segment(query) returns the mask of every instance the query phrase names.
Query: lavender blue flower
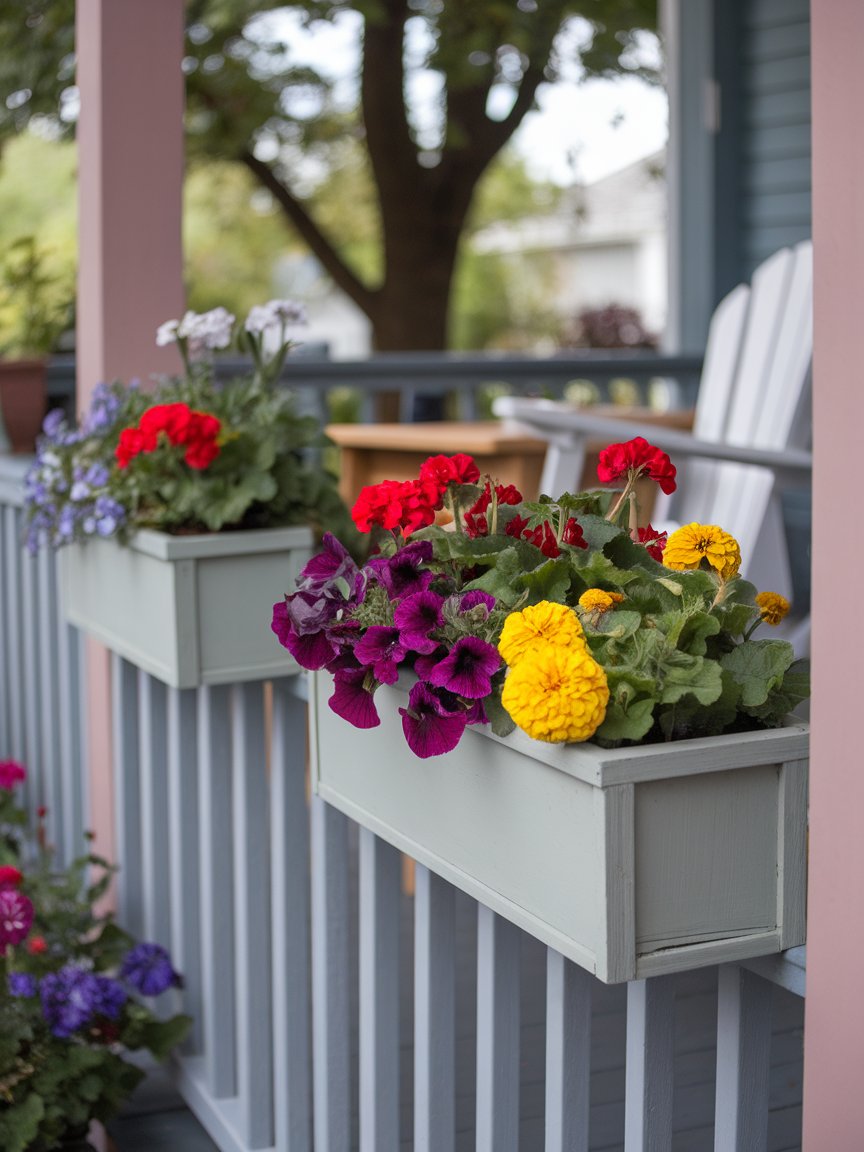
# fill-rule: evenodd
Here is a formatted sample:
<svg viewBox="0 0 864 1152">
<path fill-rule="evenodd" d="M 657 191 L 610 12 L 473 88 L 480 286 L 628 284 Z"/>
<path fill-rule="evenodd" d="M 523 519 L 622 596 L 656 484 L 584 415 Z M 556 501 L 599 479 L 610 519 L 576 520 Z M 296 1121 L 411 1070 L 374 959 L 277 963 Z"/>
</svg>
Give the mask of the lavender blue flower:
<svg viewBox="0 0 864 1152">
<path fill-rule="evenodd" d="M 121 983 L 117 980 L 101 974 L 96 974 L 99 990 L 99 1001 L 96 1009 L 96 1013 L 114 1020 L 118 1017 L 128 999 L 128 993 Z"/>
<path fill-rule="evenodd" d="M 38 982 L 35 977 L 28 973 L 18 972 L 10 972 L 8 976 L 8 987 L 10 995 L 14 997 L 27 998 L 32 998 L 36 996 L 38 989 Z"/>
<path fill-rule="evenodd" d="M 103 995 L 98 978 L 94 973 L 70 964 L 65 966 L 57 973 L 50 973 L 42 978 L 39 990 L 43 1016 L 53 1035 L 59 1038 L 66 1038 L 89 1022 L 99 1010 Z"/>
</svg>

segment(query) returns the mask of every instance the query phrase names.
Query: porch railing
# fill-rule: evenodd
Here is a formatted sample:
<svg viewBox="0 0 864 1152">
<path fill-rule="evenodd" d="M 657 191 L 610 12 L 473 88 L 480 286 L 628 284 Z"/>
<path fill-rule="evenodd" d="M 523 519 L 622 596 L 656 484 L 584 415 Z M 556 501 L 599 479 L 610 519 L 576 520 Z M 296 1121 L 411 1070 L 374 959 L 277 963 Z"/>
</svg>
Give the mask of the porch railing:
<svg viewBox="0 0 864 1152">
<path fill-rule="evenodd" d="M 344 418 L 345 396 L 352 415 L 361 422 L 373 421 L 377 399 L 383 394 L 399 392 L 400 420 L 411 420 L 418 395 L 444 398 L 452 419 L 473 420 L 484 417 L 484 396 L 495 390 L 521 395 L 536 395 L 559 398 L 569 393 L 585 403 L 624 400 L 630 404 L 649 404 L 654 394 L 660 392 L 664 407 L 692 407 L 695 403 L 702 357 L 596 350 L 545 357 L 475 353 L 383 353 L 358 361 L 335 361 L 314 347 L 287 360 L 280 380 L 297 393 L 299 407 L 323 422 Z M 58 356 L 50 363 L 48 378 L 49 396 L 54 404 L 71 408 L 74 393 L 75 361 L 73 356 Z M 217 373 L 226 379 L 248 369 L 250 361 L 222 356 L 216 361 Z M 339 410 L 332 407 L 340 396 L 343 403 Z"/>
<path fill-rule="evenodd" d="M 428 1152 L 585 1152 L 589 1149 L 755 1152 L 799 1148 L 803 979 L 800 954 L 608 987 L 419 864 L 413 894 L 403 885 L 401 860 L 394 848 L 308 792 L 304 678 L 176 691 L 117 656 L 111 658 L 120 914 L 129 927 L 169 946 L 187 981 L 179 1000 L 197 1024 L 175 1064 L 178 1087 L 223 1152 L 326 1152 L 420 1150 Z M 83 826 L 80 680 L 74 667 L 79 641 L 61 621 L 51 560 L 31 560 L 21 552 L 17 462 L 3 462 L 1 564 L 3 586 L 1 753 L 19 756 L 31 766 L 30 805 L 50 799 L 58 844 L 73 846 Z"/>
</svg>

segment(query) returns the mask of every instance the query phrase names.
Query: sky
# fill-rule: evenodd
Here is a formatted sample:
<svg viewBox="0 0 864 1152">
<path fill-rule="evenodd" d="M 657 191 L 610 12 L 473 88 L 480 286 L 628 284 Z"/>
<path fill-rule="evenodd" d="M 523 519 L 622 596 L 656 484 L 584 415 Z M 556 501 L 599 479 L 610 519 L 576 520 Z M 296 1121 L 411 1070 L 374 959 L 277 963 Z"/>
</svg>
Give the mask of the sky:
<svg viewBox="0 0 864 1152">
<path fill-rule="evenodd" d="M 575 181 L 592 182 L 660 149 L 667 136 L 667 105 L 664 91 L 629 77 L 615 80 L 567 81 L 541 87 L 538 93 L 539 110 L 528 114 L 512 140 L 536 178 L 548 178 L 565 187 Z M 318 24 L 312 32 L 301 28 L 298 21 L 282 12 L 276 32 L 289 43 L 293 62 L 313 64 L 337 78 L 337 91 L 347 104 L 355 97 L 358 54 L 356 13 L 347 13 L 332 25 Z M 436 83 L 434 75 L 428 74 L 418 80 L 413 91 L 419 125 L 429 122 Z M 423 51 L 422 21 L 416 20 L 409 28 L 409 50 Z"/>
</svg>

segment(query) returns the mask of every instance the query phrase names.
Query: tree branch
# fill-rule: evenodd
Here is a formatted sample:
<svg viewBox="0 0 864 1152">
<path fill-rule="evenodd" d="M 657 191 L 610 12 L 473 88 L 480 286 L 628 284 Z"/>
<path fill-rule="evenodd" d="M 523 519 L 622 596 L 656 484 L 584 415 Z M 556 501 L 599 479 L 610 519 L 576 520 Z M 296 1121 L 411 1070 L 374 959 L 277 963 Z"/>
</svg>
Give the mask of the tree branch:
<svg viewBox="0 0 864 1152">
<path fill-rule="evenodd" d="M 306 208 L 280 180 L 268 164 L 260 160 L 249 150 L 244 150 L 239 157 L 262 186 L 271 193 L 290 222 L 335 283 L 371 318 L 378 292 L 364 284 L 345 262 L 308 212 Z"/>
</svg>

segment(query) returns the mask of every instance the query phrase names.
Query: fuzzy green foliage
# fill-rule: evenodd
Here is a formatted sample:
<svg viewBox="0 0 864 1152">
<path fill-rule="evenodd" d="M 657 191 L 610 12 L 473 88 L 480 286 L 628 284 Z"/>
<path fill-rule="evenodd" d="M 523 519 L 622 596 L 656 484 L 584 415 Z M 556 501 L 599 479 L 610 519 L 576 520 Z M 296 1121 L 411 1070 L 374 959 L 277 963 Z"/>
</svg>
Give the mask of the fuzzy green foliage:
<svg viewBox="0 0 864 1152">
<path fill-rule="evenodd" d="M 493 594 L 497 602 L 485 639 L 496 643 L 506 615 L 545 600 L 569 605 L 577 611 L 590 651 L 605 671 L 611 694 L 605 718 L 592 739 L 606 746 L 695 737 L 781 725 L 790 712 L 809 696 L 808 663 L 796 660 L 791 645 L 785 640 L 751 636 L 757 628 L 770 631 L 763 621 L 754 586 L 737 575 L 723 583 L 712 570 L 671 571 L 656 560 L 622 528 L 604 518 L 610 502 L 609 494 L 596 492 L 498 508 L 497 531 L 475 536 L 434 526 L 416 532 L 411 539 L 432 541 L 435 554 L 430 567 L 445 574 L 467 577 L 462 586 Z M 556 555 L 547 555 L 528 541 L 506 534 L 506 525 L 517 516 L 532 529 L 547 521 L 557 540 Z M 493 731 L 505 736 L 514 726 L 499 700 L 505 674 L 494 677 L 492 695 L 483 700 Z M 620 595 L 612 609 L 596 613 L 579 607 L 579 597 L 591 588 Z M 563 541 L 563 527 L 576 510 L 587 547 L 570 546 Z M 481 489 L 466 485 L 455 491 L 458 521 Z"/>
</svg>

